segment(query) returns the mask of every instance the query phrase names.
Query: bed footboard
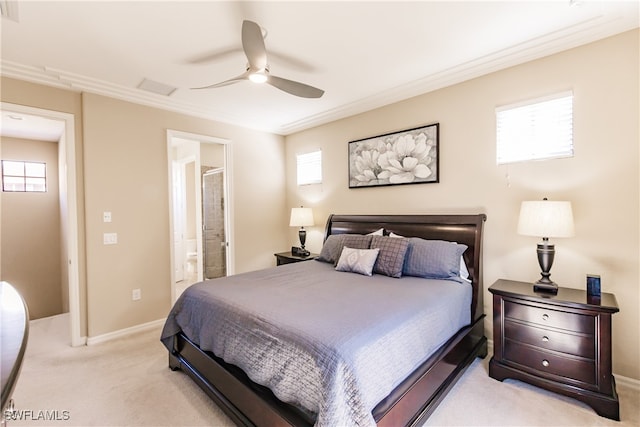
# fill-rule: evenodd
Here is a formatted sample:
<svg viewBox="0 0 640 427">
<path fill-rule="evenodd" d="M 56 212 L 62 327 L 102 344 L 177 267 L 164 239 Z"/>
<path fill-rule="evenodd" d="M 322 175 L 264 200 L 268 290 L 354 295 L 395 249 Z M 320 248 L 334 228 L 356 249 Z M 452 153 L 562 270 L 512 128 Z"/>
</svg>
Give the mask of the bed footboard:
<svg viewBox="0 0 640 427">
<path fill-rule="evenodd" d="M 418 369 L 393 391 L 388 397 L 377 405 L 373 412 L 378 427 L 393 426 L 413 426 L 429 417 L 462 375 L 470 364 L 478 357 L 485 358 L 487 354 L 487 340 L 484 334 L 484 316 L 481 316 L 474 324 L 462 330 L 457 334 Z"/>
<path fill-rule="evenodd" d="M 173 370 L 181 370 L 191 377 L 223 410 L 238 426 L 312 426 L 314 422 L 297 409 L 278 400 L 270 390 L 251 381 L 242 370 L 200 349 L 182 334 L 178 334 L 174 341 L 174 349 L 169 355 L 169 367 Z M 484 358 L 487 354 L 487 340 L 484 334 L 484 316 L 481 316 L 474 324 L 460 331 L 374 409 L 373 414 L 379 427 L 390 426 L 412 426 L 425 419 L 431 414 L 476 357 Z"/>
<path fill-rule="evenodd" d="M 268 426 L 279 427 L 292 426 L 299 427 L 312 426 L 313 422 L 305 418 L 297 409 L 278 400 L 269 389 L 252 382 L 242 370 L 225 362 L 211 353 L 203 351 L 182 334 L 178 334 L 174 341 L 174 351 L 169 354 L 169 365 L 172 370 L 181 370 L 191 377 L 221 408 L 238 426 Z"/>
</svg>

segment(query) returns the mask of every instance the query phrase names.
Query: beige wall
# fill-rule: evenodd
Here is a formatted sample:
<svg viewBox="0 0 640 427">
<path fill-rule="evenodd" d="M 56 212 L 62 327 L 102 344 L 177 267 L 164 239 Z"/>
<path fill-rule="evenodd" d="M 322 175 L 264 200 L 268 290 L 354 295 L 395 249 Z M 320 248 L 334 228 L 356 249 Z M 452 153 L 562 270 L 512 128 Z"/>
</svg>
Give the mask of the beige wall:
<svg viewBox="0 0 640 427">
<path fill-rule="evenodd" d="M 61 228 L 58 177 L 58 144 L 54 142 L 39 141 L 4 137 L 1 141 L 2 153 L 2 160 L 14 160 L 46 163 L 47 191 L 34 193 L 16 192 L 2 192 L 2 252 L 2 279 L 11 283 L 20 293 L 27 303 L 30 320 L 61 314 L 63 310 L 63 299 L 66 295 L 62 288 Z"/>
<path fill-rule="evenodd" d="M 185 213 L 185 224 L 186 232 L 185 239 L 196 239 L 196 208 L 196 169 L 195 160 L 186 164 L 185 165 L 185 184 L 184 182 L 186 204 Z"/>
<path fill-rule="evenodd" d="M 249 131 L 96 95 L 85 93 L 83 99 L 85 185 L 86 189 L 88 306 L 89 318 L 89 336 L 96 336 L 165 317 L 170 307 L 169 199 L 166 129 L 171 129 L 232 140 L 233 162 L 232 190 L 233 196 L 235 271 L 240 272 L 266 267 L 273 263 L 274 245 L 284 240 L 282 221 L 285 212 L 283 138 L 264 133 Z M 104 232 L 118 232 L 118 245 L 103 245 Z M 112 211 L 113 223 L 102 223 L 102 211 Z M 132 301 L 131 295 L 133 288 L 141 288 L 141 301 Z M 254 215 L 258 206 L 264 207 L 260 216 Z"/>
<path fill-rule="evenodd" d="M 521 201 L 540 199 L 570 200 L 573 204 L 576 229 L 576 237 L 556 240 L 556 257 L 551 277 L 562 286 L 584 288 L 586 273 L 601 274 L 603 291 L 616 294 L 621 311 L 614 316 L 614 373 L 640 380 L 639 350 L 640 326 L 639 247 L 639 31 L 632 31 L 621 35 L 426 94 L 392 105 L 286 137 L 287 177 L 287 203 L 289 207 L 303 205 L 313 207 L 317 226 L 309 228 L 307 247 L 319 252 L 325 221 L 329 213 L 432 213 L 485 212 L 488 216 L 484 237 L 484 284 L 486 289 L 498 278 L 532 281 L 540 277 L 535 252 L 536 238 L 516 235 L 516 223 Z M 348 189 L 347 168 L 347 141 L 414 127 L 434 122 L 440 123 L 440 183 L 374 188 Z M 575 154 L 573 158 L 497 166 L 495 148 L 495 107 L 569 89 L 574 91 L 574 134 Z M 296 187 L 295 154 L 322 148 L 324 181 L 322 185 Z M 491 314 L 491 295 L 485 290 L 485 313 Z M 289 230 L 290 245 L 296 242 L 296 230 Z M 488 317 L 487 334 L 491 336 L 491 321 Z"/>
<path fill-rule="evenodd" d="M 3 102 L 72 114 L 75 118 L 74 124 L 76 165 L 76 186 L 77 206 L 76 213 L 78 224 L 78 240 L 77 244 L 79 255 L 78 265 L 79 277 L 80 327 L 82 335 L 86 334 L 87 328 L 86 293 L 86 269 L 85 248 L 84 197 L 84 192 L 82 152 L 83 147 L 82 140 L 82 122 L 81 118 L 82 102 L 80 93 L 30 83 L 5 77 L 0 77 L 0 100 Z M 66 243 L 62 243 L 66 248 Z"/>
<path fill-rule="evenodd" d="M 168 191 L 167 129 L 218 137 L 231 141 L 232 163 L 232 200 L 235 271 L 239 273 L 274 265 L 273 253 L 287 245 L 286 230 L 284 155 L 283 137 L 237 127 L 86 93 L 82 94 L 3 77 L 0 95 L 3 102 L 70 113 L 75 116 L 79 227 L 81 324 L 82 333 L 91 338 L 165 318 L 170 306 L 169 211 Z M 102 245 L 104 232 L 118 232 L 118 244 L 111 246 Z M 133 288 L 142 289 L 142 300 L 133 302 L 130 298 Z M 113 223 L 102 223 L 102 211 L 112 211 Z M 259 208 L 261 215 L 254 215 Z"/>
</svg>

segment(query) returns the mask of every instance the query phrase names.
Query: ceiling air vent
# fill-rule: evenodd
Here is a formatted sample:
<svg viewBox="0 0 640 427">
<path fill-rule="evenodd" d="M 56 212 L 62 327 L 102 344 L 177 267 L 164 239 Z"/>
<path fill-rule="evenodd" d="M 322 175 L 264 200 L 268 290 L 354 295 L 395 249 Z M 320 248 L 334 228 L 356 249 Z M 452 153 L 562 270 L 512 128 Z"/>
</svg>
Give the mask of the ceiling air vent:
<svg viewBox="0 0 640 427">
<path fill-rule="evenodd" d="M 0 11 L 2 18 L 6 18 L 14 21 L 19 23 L 18 14 L 18 1 L 0 0 Z"/>
<path fill-rule="evenodd" d="M 170 96 L 177 88 L 161 83 L 150 80 L 145 78 L 138 86 L 138 88 L 147 91 L 157 94 L 165 96 Z"/>
</svg>

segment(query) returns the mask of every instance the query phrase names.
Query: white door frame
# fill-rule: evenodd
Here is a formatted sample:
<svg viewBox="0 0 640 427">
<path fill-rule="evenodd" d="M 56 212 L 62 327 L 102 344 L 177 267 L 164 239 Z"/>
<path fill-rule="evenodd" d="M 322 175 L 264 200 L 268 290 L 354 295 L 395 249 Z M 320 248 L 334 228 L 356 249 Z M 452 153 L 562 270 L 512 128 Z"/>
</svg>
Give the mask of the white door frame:
<svg viewBox="0 0 640 427">
<path fill-rule="evenodd" d="M 184 279 L 184 254 L 177 253 L 176 245 L 182 249 L 184 242 L 184 235 L 185 209 L 186 200 L 184 184 L 185 178 L 185 162 L 181 159 L 172 159 L 172 194 L 173 198 L 172 203 L 173 221 L 173 241 L 175 257 L 173 267 L 175 281 L 179 281 Z"/>
<path fill-rule="evenodd" d="M 77 208 L 76 163 L 75 140 L 75 119 L 73 114 L 14 104 L 1 102 L 0 107 L 4 111 L 10 111 L 64 122 L 64 132 L 58 144 L 58 152 L 59 162 L 65 169 L 61 168 L 60 175 L 65 182 L 60 185 L 65 190 L 67 209 L 66 216 L 67 223 L 66 232 L 63 237 L 66 241 L 68 265 L 69 308 L 70 318 L 70 333 L 72 346 L 86 345 L 86 336 L 82 336 L 80 314 L 79 263 L 79 238 Z"/>
<path fill-rule="evenodd" d="M 172 184 L 173 176 L 172 172 L 173 158 L 172 147 L 174 138 L 190 140 L 202 143 L 221 144 L 224 146 L 224 166 L 225 172 L 224 177 L 225 219 L 224 217 L 227 247 L 226 255 L 227 269 L 227 275 L 234 275 L 235 261 L 233 246 L 234 237 L 233 234 L 233 200 L 232 181 L 230 178 L 232 175 L 232 145 L 230 140 L 221 138 L 169 129 L 167 129 L 167 144 L 169 209 L 170 240 L 171 284 L 171 299 L 172 303 L 176 300 L 176 295 L 174 266 L 176 254 L 174 252 L 174 228 L 173 195 Z M 196 215 L 200 219 L 196 226 L 202 229 L 202 218 L 197 211 Z M 199 171 L 200 164 L 196 164 L 196 170 Z"/>
</svg>

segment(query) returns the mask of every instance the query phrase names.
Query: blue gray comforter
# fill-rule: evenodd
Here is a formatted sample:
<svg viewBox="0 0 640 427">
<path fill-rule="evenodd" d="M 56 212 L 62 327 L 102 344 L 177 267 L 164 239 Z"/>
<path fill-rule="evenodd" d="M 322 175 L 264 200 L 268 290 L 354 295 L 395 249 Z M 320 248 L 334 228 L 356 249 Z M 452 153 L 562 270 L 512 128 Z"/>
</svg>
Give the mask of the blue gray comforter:
<svg viewBox="0 0 640 427">
<path fill-rule="evenodd" d="M 375 426 L 372 409 L 452 335 L 470 322 L 471 286 L 467 283 L 411 277 L 396 279 L 380 275 L 367 276 L 335 271 L 331 264 L 313 261 L 306 261 L 199 283 L 187 289 L 172 308 L 161 335 L 162 342 L 171 350 L 173 336 L 181 331 L 202 348 L 243 369 L 253 381 L 269 387 L 279 399 L 317 415 L 316 426 Z"/>
</svg>

